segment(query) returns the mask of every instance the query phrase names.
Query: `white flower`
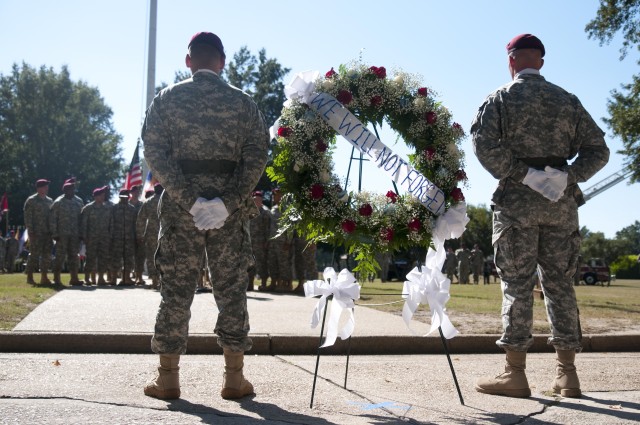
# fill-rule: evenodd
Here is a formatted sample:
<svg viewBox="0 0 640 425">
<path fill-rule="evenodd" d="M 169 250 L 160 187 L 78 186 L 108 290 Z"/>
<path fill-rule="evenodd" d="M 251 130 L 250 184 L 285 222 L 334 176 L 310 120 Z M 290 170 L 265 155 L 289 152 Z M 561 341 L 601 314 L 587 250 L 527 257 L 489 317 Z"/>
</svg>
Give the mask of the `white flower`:
<svg viewBox="0 0 640 425">
<path fill-rule="evenodd" d="M 413 103 L 416 108 L 421 109 L 425 107 L 426 103 L 426 102 L 425 98 L 421 97 L 418 97 L 414 99 Z"/>
<path fill-rule="evenodd" d="M 333 80 L 331 79 L 327 79 L 322 82 L 322 87 L 325 91 L 329 91 L 335 84 Z"/>
<path fill-rule="evenodd" d="M 447 147 L 447 149 L 451 157 L 457 160 L 458 159 L 460 158 L 460 152 L 456 144 L 454 143 L 450 143 Z"/>
<path fill-rule="evenodd" d="M 404 84 L 404 77 L 402 74 L 398 74 L 393 80 L 396 85 L 401 86 Z"/>
<path fill-rule="evenodd" d="M 320 173 L 320 180 L 324 183 L 328 183 L 331 179 L 331 174 L 325 170 L 322 170 Z"/>
</svg>

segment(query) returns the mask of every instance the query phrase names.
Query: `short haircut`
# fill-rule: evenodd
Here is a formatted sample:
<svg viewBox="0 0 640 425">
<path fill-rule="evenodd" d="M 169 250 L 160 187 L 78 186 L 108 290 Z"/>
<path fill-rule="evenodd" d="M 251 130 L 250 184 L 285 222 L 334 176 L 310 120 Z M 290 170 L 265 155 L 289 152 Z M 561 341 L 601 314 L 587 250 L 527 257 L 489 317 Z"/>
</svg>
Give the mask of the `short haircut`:
<svg viewBox="0 0 640 425">
<path fill-rule="evenodd" d="M 198 43 L 192 45 L 189 50 L 189 53 L 192 61 L 194 61 L 200 64 L 208 64 L 216 61 L 224 57 L 218 49 L 213 46 L 209 44 L 202 43 Z"/>
</svg>

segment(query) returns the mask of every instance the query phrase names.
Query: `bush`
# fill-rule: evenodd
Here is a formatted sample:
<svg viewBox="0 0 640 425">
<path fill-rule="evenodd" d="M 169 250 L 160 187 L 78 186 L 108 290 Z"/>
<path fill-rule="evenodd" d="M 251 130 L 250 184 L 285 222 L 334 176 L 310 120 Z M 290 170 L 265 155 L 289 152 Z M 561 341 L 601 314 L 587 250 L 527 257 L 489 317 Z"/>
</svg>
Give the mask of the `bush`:
<svg viewBox="0 0 640 425">
<path fill-rule="evenodd" d="M 616 278 L 621 279 L 640 279 L 640 264 L 638 261 L 638 255 L 625 255 L 617 258 L 610 266 L 611 273 L 616 275 Z"/>
</svg>

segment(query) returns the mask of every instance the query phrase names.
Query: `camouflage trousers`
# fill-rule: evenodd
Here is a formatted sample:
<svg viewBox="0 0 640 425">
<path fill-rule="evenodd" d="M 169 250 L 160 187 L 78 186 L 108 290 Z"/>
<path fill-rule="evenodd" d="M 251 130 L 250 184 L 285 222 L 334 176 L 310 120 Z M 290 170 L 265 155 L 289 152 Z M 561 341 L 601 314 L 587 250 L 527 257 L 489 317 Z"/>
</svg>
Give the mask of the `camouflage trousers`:
<svg viewBox="0 0 640 425">
<path fill-rule="evenodd" d="M 144 241 L 146 256 L 147 268 L 149 277 L 153 279 L 158 277 L 159 273 L 155 261 L 155 256 L 158 245 L 157 234 L 149 235 L 145 237 Z"/>
<path fill-rule="evenodd" d="M 160 273 L 161 291 L 162 298 L 156 318 L 155 330 L 151 345 L 153 352 L 161 354 L 182 354 L 186 353 L 191 306 L 200 274 L 202 256 L 205 251 L 214 295 L 218 310 L 218 316 L 214 331 L 218 336 L 218 344 L 233 351 L 247 351 L 251 349 L 252 342 L 248 335 L 250 329 L 246 295 L 247 283 L 247 271 L 251 254 L 250 237 L 244 222 L 245 218 L 239 213 L 233 214 L 229 217 L 222 228 L 205 231 L 200 231 L 195 227 L 192 216 L 169 200 L 167 196 L 163 196 L 160 215 L 161 228 L 156 257 L 156 265 Z"/>
<path fill-rule="evenodd" d="M 548 342 L 557 349 L 579 351 L 581 347 L 581 334 L 578 308 L 573 283 L 580 243 L 580 236 L 577 228 L 569 228 L 562 226 L 540 226 L 518 227 L 512 226 L 502 232 L 495 244 L 495 261 L 498 273 L 502 281 L 503 298 L 502 309 L 503 334 L 496 344 L 511 351 L 526 351 L 533 343 L 532 333 L 533 319 L 533 289 L 538 279 L 537 270 L 545 298 L 545 304 L 550 325 L 551 335 Z"/>
<path fill-rule="evenodd" d="M 111 258 L 110 260 L 112 272 L 117 274 L 121 271 L 123 271 L 122 277 L 129 276 L 134 267 L 134 239 L 128 239 L 116 238 L 111 240 L 110 246 Z"/>
<path fill-rule="evenodd" d="M 29 239 L 30 253 L 27 262 L 26 269 L 27 273 L 33 273 L 39 268 L 41 272 L 48 272 L 51 261 L 51 255 L 53 246 L 51 234 L 42 235 L 38 234 L 30 234 Z"/>
<path fill-rule="evenodd" d="M 291 258 L 292 240 L 283 235 L 278 238 L 270 240 L 270 247 L 268 255 L 269 261 L 268 269 L 272 280 L 287 281 L 292 280 L 292 267 Z"/>
<path fill-rule="evenodd" d="M 144 264 L 146 260 L 147 255 L 146 254 L 146 247 L 144 242 L 140 243 L 136 240 L 134 243 L 134 270 L 136 274 L 141 276 L 144 270 Z"/>
<path fill-rule="evenodd" d="M 103 274 L 107 272 L 110 266 L 109 247 L 109 236 L 105 235 L 101 236 L 97 235 L 86 240 L 86 254 L 85 273 L 98 273 Z"/>
<path fill-rule="evenodd" d="M 262 279 L 267 279 L 270 275 L 268 266 L 269 244 L 268 240 L 266 243 L 262 242 L 256 243 L 252 242 L 252 251 L 255 261 L 255 265 L 251 268 L 250 272 L 257 274 Z"/>
<path fill-rule="evenodd" d="M 80 248 L 80 240 L 78 235 L 64 235 L 59 237 L 56 243 L 56 252 L 53 270 L 54 272 L 59 273 L 62 271 L 62 267 L 66 259 L 67 261 L 68 268 L 71 273 L 77 273 L 79 268 L 79 260 L 78 256 Z"/>
<path fill-rule="evenodd" d="M 316 268 L 316 264 L 315 257 L 317 249 L 316 244 L 310 244 L 304 239 L 296 236 L 293 241 L 294 259 L 294 269 L 296 274 L 296 278 L 301 281 L 309 279 L 314 280 L 318 279 L 318 274 Z"/>
<path fill-rule="evenodd" d="M 462 284 L 468 284 L 469 282 L 470 267 L 467 264 L 463 263 L 459 263 L 458 270 L 459 277 L 459 282 Z"/>
</svg>

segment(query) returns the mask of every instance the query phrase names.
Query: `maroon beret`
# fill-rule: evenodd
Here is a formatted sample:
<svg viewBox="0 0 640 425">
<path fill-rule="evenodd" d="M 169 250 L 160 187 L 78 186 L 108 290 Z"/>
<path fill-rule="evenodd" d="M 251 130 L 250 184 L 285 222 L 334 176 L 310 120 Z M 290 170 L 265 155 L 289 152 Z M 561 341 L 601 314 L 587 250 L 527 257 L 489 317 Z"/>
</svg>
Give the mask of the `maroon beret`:
<svg viewBox="0 0 640 425">
<path fill-rule="evenodd" d="M 263 197 L 263 192 L 259 190 L 252 192 L 252 196 L 257 197 Z"/>
<path fill-rule="evenodd" d="M 193 35 L 188 45 L 188 49 L 194 44 L 206 44 L 210 45 L 214 47 L 221 53 L 224 58 L 225 55 L 223 45 L 219 37 L 211 32 L 199 32 Z"/>
<path fill-rule="evenodd" d="M 516 50 L 523 49 L 537 49 L 541 51 L 541 56 L 544 57 L 545 53 L 545 49 L 543 44 L 540 39 L 535 36 L 531 34 L 520 34 L 512 39 L 506 46 L 507 52 L 510 53 Z"/>
<path fill-rule="evenodd" d="M 50 181 L 49 181 L 45 179 L 38 179 L 36 182 L 36 188 L 44 187 L 49 185 Z"/>
</svg>

